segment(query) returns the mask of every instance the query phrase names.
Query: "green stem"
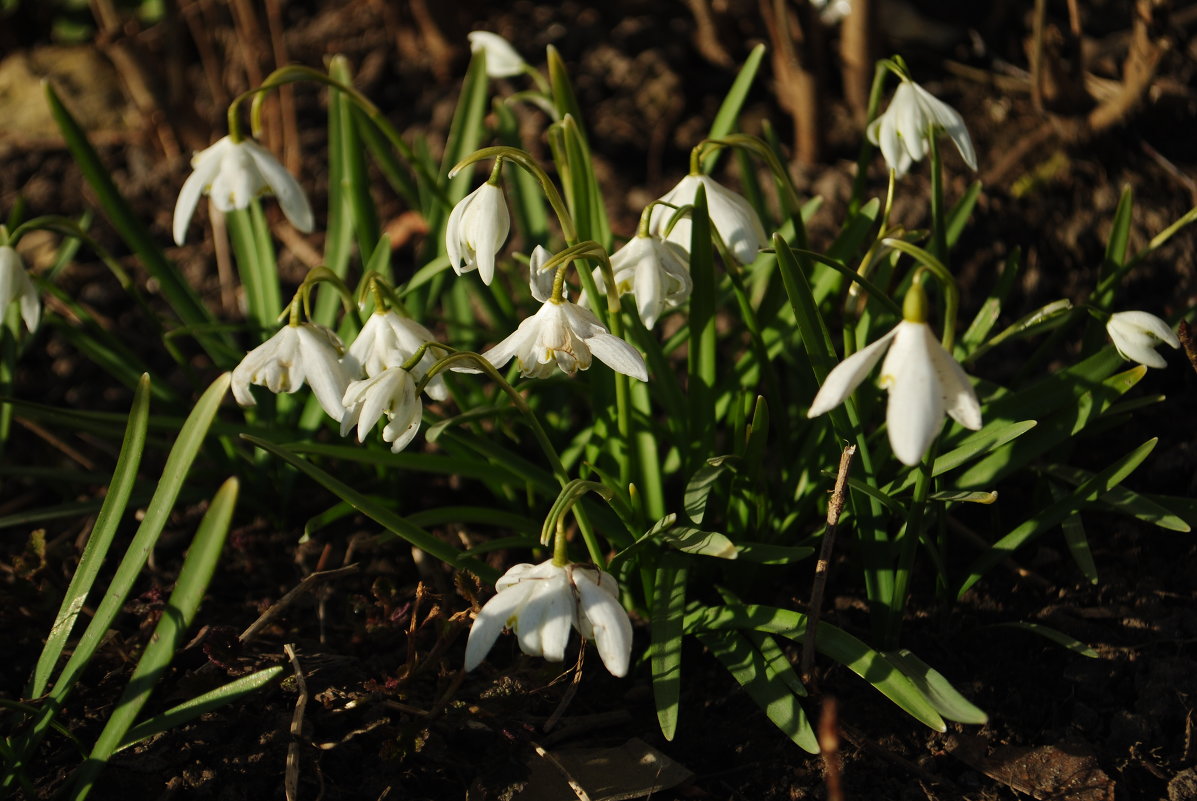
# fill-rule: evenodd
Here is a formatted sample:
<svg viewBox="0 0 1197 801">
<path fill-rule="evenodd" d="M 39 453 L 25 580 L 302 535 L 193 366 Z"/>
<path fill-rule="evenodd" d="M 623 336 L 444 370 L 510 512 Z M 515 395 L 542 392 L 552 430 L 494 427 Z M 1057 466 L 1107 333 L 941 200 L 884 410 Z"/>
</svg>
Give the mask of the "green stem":
<svg viewBox="0 0 1197 801">
<path fill-rule="evenodd" d="M 948 258 L 948 248 L 946 240 L 946 221 L 944 211 L 943 180 L 943 170 L 937 138 L 932 131 L 928 137 L 930 154 L 931 183 L 932 253 L 939 260 L 946 265 Z"/>
<path fill-rule="evenodd" d="M 887 612 L 886 639 L 886 649 L 897 648 L 909 583 L 919 544 L 924 534 L 927 520 L 927 502 L 932 484 L 932 469 L 938 448 L 934 442 L 919 467 L 907 520 L 899 534 L 895 543 L 898 549 L 898 566 L 894 573 L 893 588 Z"/>
</svg>

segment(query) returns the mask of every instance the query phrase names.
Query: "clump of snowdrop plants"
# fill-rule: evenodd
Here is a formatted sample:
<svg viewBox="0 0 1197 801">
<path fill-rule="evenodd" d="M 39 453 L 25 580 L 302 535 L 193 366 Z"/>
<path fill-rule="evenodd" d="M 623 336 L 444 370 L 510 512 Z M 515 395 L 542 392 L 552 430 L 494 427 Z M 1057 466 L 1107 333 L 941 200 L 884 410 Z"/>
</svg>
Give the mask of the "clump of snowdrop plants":
<svg viewBox="0 0 1197 801">
<path fill-rule="evenodd" d="M 245 320 L 224 320 L 199 302 L 162 254 L 141 252 L 175 318 L 163 347 L 189 336 L 214 370 L 226 370 L 244 437 L 224 442 L 228 453 L 260 448 L 239 477 L 264 506 L 279 492 L 264 459 L 291 464 L 305 495 L 303 509 L 277 511 L 284 526 L 322 525 L 351 508 L 457 573 L 464 644 L 443 658 L 471 673 L 458 692 L 478 697 L 500 673 L 563 660 L 588 674 L 591 645 L 610 674 L 646 676 L 664 737 L 698 712 L 682 705 L 683 655 L 723 663 L 798 747 L 817 753 L 794 654 L 808 653 L 818 669 L 839 660 L 890 702 L 934 730 L 987 718 L 933 669 L 901 646 L 908 596 L 937 593 L 944 608 L 1034 539 L 1060 537 L 1059 521 L 1102 503 L 1103 513 L 1139 515 L 1147 500 L 1132 477 L 1158 440 L 1081 469 L 1068 461 L 1096 433 L 1129 419 L 1154 394 L 1123 402 L 1150 367 L 1180 369 L 1154 346 L 1178 344 L 1171 327 L 1194 310 L 1163 299 L 1153 311 L 1115 311 L 1121 280 L 1197 216 L 1197 209 L 1132 254 L 1126 247 L 1132 197 L 1124 196 L 1097 285 L 1084 297 L 1062 299 L 1012 320 L 1017 253 L 963 296 L 957 281 L 960 237 L 982 189 L 953 190 L 938 144 L 946 136 L 971 171 L 982 163 L 960 115 L 917 83 L 900 57 L 881 61 L 875 97 L 896 81 L 891 101 L 863 128 L 862 176 L 886 174 L 889 181 L 860 180 L 834 236 L 813 239 L 804 226 L 819 201 L 797 191 L 783 150 L 736 126 L 762 57 L 755 50 L 688 164 L 665 166 L 677 184 L 644 210 L 635 230 L 614 229 L 605 211 L 614 205 L 592 167 L 589 134 L 560 53 L 549 47 L 543 74 L 498 36 L 478 31 L 442 164 L 427 155 L 442 148 L 409 141 L 353 83 L 348 63 L 333 58 L 327 72 L 287 66 L 232 103 L 227 135 L 197 156 L 179 194 L 172 234 L 182 244 L 201 195 L 225 215 L 246 309 Z M 312 211 L 301 181 L 240 129 L 239 109 L 249 102 L 255 127 L 264 95 L 299 82 L 328 93 L 330 135 L 328 207 Z M 844 564 L 865 586 L 873 626 L 868 638 L 816 619 L 824 600 L 814 588 L 815 555 L 830 529 L 849 542 Z M 265 195 L 272 195 L 297 230 L 321 230 L 322 259 L 286 304 Z M 1004 504 L 1008 479 L 1031 470 L 1050 490 L 1051 506 L 1015 502 L 978 532 L 986 548 L 956 548 L 953 520 L 969 503 Z M 0 229 L 0 300 L 34 332 L 38 293 L 12 247 L 25 229 Z M 372 204 L 388 190 L 429 224 L 421 250 L 394 250 Z M 911 170 L 930 171 L 931 198 L 908 198 L 923 216 L 915 228 L 891 221 L 895 196 L 911 191 Z M 514 112 L 540 121 L 551 159 L 543 164 L 520 145 Z M 1156 524 L 1187 530 L 1183 516 L 1150 499 Z M 1023 368 L 1014 378 L 993 364 L 1012 345 Z M 1078 558 L 1075 570 L 1096 581 L 1092 559 Z M 721 172 L 732 153 L 741 156 L 738 177 Z M 389 183 L 370 187 L 370 158 Z M 438 527 L 459 524 L 460 538 L 443 538 Z M 341 142 L 368 142 L 361 157 Z"/>
</svg>

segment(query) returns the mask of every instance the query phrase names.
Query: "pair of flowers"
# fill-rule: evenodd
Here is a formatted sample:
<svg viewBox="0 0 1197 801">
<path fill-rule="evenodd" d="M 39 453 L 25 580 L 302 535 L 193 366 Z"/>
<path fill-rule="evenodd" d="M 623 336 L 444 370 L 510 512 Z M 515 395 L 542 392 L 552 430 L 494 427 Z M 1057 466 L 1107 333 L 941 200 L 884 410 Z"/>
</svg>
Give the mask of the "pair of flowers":
<svg viewBox="0 0 1197 801">
<path fill-rule="evenodd" d="M 809 418 L 823 414 L 845 400 L 874 368 L 884 354 L 879 384 L 889 392 L 886 415 L 888 436 L 894 455 L 906 465 L 917 465 L 943 425 L 945 414 L 966 428 L 977 430 L 982 424 L 980 406 L 971 382 L 960 365 L 942 346 L 926 322 L 916 314 L 902 321 L 887 334 L 841 362 L 827 375 L 808 412 Z M 1179 349 L 1179 340 L 1169 326 L 1158 317 L 1142 311 L 1128 311 L 1111 314 L 1105 327 L 1122 358 L 1150 367 L 1163 368 L 1167 362 L 1153 349 L 1162 343 Z"/>
<path fill-rule="evenodd" d="M 256 405 L 249 386 L 260 385 L 275 393 L 294 393 L 307 382 L 325 412 L 340 423 L 342 437 L 355 428 L 360 442 L 384 415 L 387 419 L 382 438 L 397 452 L 407 446 L 418 431 L 423 410 L 415 382 L 436 360 L 427 350 L 411 371 L 404 366 L 424 344 L 435 340 L 430 332 L 419 324 L 390 310 L 373 313 L 347 350 L 334 332 L 316 323 L 292 323 L 248 353 L 232 373 L 232 393 L 241 406 Z M 430 379 L 425 389 L 430 398 L 441 402 L 449 397 L 441 375 Z"/>
</svg>

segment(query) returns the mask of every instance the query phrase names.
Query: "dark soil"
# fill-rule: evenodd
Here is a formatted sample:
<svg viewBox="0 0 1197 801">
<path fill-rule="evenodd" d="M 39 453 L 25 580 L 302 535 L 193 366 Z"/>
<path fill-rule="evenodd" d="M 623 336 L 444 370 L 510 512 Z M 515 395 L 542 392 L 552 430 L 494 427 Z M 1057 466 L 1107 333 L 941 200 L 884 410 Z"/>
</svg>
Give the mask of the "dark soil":
<svg viewBox="0 0 1197 801">
<path fill-rule="evenodd" d="M 154 711 L 261 667 L 283 663 L 290 679 L 114 757 L 93 798 L 281 798 L 288 758 L 298 759 L 299 799 L 573 798 L 561 777 L 584 748 L 618 748 L 637 738 L 657 750 L 656 776 L 682 766 L 694 775 L 651 798 L 794 799 L 827 797 L 824 764 L 791 744 L 696 641 L 685 646 L 681 725 L 672 743 L 660 737 L 645 664 L 624 681 L 610 678 L 591 653 L 575 689 L 570 668 L 523 657 L 506 637 L 479 671 L 459 673 L 471 591 L 435 564 L 415 563 L 406 549 L 373 541 L 369 522 L 351 517 L 298 545 L 304 521 L 330 504 L 293 489 L 279 505 L 254 499 L 262 513 L 233 532 L 191 642 L 150 704 Z M 1194 710 L 1197 705 L 1197 549 L 1193 537 L 1095 513 L 1084 517 L 1102 580 L 1086 584 L 1057 532 L 993 572 L 958 604 L 937 602 L 929 575 L 917 582 L 903 642 L 990 715 L 986 726 L 952 725 L 945 735 L 923 728 L 843 668 L 819 665 L 819 689 L 837 702 L 844 797 L 882 799 L 1197 799 Z M 287 61 L 318 66 L 338 52 L 353 64 L 358 85 L 402 131 L 444 138 L 468 54 L 465 34 L 478 27 L 504 34 L 529 58 L 551 43 L 563 54 L 586 112 L 615 230 L 629 235 L 642 206 L 677 181 L 744 55 L 767 35 L 756 4 L 740 0 L 710 3 L 716 36 L 704 35 L 690 3 L 535 4 L 324 2 L 278 4 Z M 1079 142 L 1021 146 L 1045 121 L 1026 90 L 1023 5 L 927 2 L 915 4 L 936 23 L 916 26 L 935 41 L 887 41 L 884 53 L 900 48 L 922 83 L 962 111 L 977 145 L 986 191 L 955 253 L 964 283 L 985 292 L 1012 249 L 1021 248 L 1027 266 L 1005 324 L 1058 296 L 1078 297 L 1091 287 L 1121 190 L 1134 189 L 1133 250 L 1197 203 L 1192 4 L 1177 2 L 1156 87 L 1116 125 Z M 66 54 L 45 49 L 56 13 L 49 4 L 22 3 L 0 28 L 0 48 L 38 76 L 48 73 L 87 123 L 116 179 L 161 242 L 169 242 L 170 214 L 191 153 L 224 133 L 224 103 L 274 66 L 264 10 L 252 31 L 224 4 L 188 2 L 176 22 L 144 28 L 133 19 Z M 27 551 L 33 524 L 12 525 L 0 534 L 0 628 L 9 643 L 0 667 L 0 697 L 18 699 L 78 556 L 87 520 L 47 521 L 45 560 Z M 1151 371 L 1141 391 L 1170 396 L 1127 426 L 1083 445 L 1076 463 L 1101 462 L 1158 434 L 1161 446 L 1130 482 L 1136 489 L 1197 498 L 1196 376 L 1171 352 L 1168 371 Z M 163 604 L 202 505 L 172 523 L 101 657 L 72 698 L 63 722 L 84 744 L 95 738 Z M 0 85 L 11 128 L 0 128 L 0 214 L 24 198 L 27 214 L 80 214 L 96 203 L 51 125 L 15 110 L 41 101 L 38 91 L 17 100 Z M 50 330 L 24 355 L 16 394 L 56 406 L 125 412 L 130 394 Z M 859 137 L 833 78 L 827 78 L 827 149 L 817 165 L 793 165 L 802 191 L 825 197 L 811 235 L 821 245 L 844 213 Z M 1128 280 L 1125 302 L 1169 316 L 1197 305 L 1196 239 L 1184 232 L 1144 263 Z M 10 447 L 15 464 L 106 471 L 114 445 L 99 438 L 17 426 Z M 91 255 L 82 252 L 60 283 L 138 348 L 141 314 Z M 1084 3 L 1089 68 L 1098 79 L 1117 80 L 1132 13 L 1126 2 Z M 310 186 L 326 183 L 321 95 L 297 90 L 299 172 Z M 7 478 L 2 513 L 100 497 L 103 481 L 64 489 L 20 476 Z M 829 584 L 828 618 L 851 631 L 869 629 L 858 575 L 837 563 Z M 32 770 L 38 798 L 51 798 L 81 759 L 73 744 L 52 734 Z M 243 644 L 236 636 L 312 571 L 358 565 L 319 584 Z M 207 244 L 171 251 L 214 307 L 225 303 Z M 765 76 L 752 95 L 746 125 L 769 119 L 784 143 L 793 131 Z M 995 626 L 1010 621 L 1038 621 L 1089 643 L 1099 656 L 1088 659 L 1024 631 Z M 623 791 L 591 797 L 630 798 L 648 795 L 653 781 L 636 782 L 633 756 L 607 753 Z M 925 226 L 925 169 L 907 178 L 897 218 Z M 158 105 L 141 109 L 127 82 L 130 58 L 140 61 Z M 802 609 L 810 577 L 792 575 L 775 602 Z M 404 231 L 404 206 L 380 191 L 382 218 Z M 119 255 L 126 250 L 101 218 L 92 226 L 97 240 Z M 419 234 L 399 244 L 395 264 L 413 269 Z M 293 246 L 282 268 L 296 282 L 310 264 Z M 973 178 L 954 160 L 948 197 L 957 198 Z M 1035 488 L 1015 486 L 1002 501 L 1024 504 Z M 1065 4 L 1049 3 L 1049 21 L 1067 28 Z M 882 192 L 885 178 L 877 158 L 869 180 Z M 643 655 L 649 634 L 639 625 L 634 655 Z M 991 366 L 996 378 L 1019 368 L 1014 362 Z M 989 514 L 1022 519 L 1000 502 Z M 85 109 L 86 95 L 116 98 Z"/>
</svg>

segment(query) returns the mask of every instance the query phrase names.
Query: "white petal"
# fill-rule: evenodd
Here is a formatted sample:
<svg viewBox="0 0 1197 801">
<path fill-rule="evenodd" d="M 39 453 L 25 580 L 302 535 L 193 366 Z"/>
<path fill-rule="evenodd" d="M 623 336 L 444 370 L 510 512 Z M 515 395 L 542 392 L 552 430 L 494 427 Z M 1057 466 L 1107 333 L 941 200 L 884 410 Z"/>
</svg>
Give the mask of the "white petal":
<svg viewBox="0 0 1197 801">
<path fill-rule="evenodd" d="M 632 626 L 627 613 L 617 599 L 610 592 L 596 584 L 591 575 L 592 571 L 584 569 L 574 569 L 573 580 L 579 594 L 580 617 L 584 617 L 588 623 L 601 658 L 608 671 L 617 677 L 624 677 L 628 672 L 632 642 Z"/>
<path fill-rule="evenodd" d="M 882 366 L 881 384 L 890 391 L 887 409 L 887 426 L 890 443 L 896 457 L 906 465 L 917 465 L 941 427 L 944 419 L 944 408 L 929 345 L 938 345 L 926 324 L 903 321 L 896 330 L 897 334 Z"/>
<path fill-rule="evenodd" d="M 484 52 L 486 60 L 486 75 L 493 79 L 513 77 L 523 72 L 525 61 L 508 41 L 499 35 L 485 31 L 473 31 L 467 35 L 472 53 Z"/>
<path fill-rule="evenodd" d="M 452 267 L 458 275 L 474 267 L 466 246 L 463 225 L 463 218 L 468 207 L 473 201 L 477 191 L 465 197 L 455 205 L 446 224 L 445 235 L 446 251 Z"/>
<path fill-rule="evenodd" d="M 703 176 L 701 181 L 706 188 L 708 214 L 712 224 L 724 243 L 739 263 L 748 264 L 755 260 L 758 251 L 765 246 L 767 239 L 761 222 L 755 211 L 745 198 L 728 189 L 709 177 Z"/>
<path fill-rule="evenodd" d="M 547 302 L 551 296 L 553 284 L 555 280 L 556 270 L 543 270 L 542 266 L 551 256 L 543 246 L 537 245 L 530 255 L 529 264 L 529 281 L 531 292 L 535 300 L 542 303 Z M 601 275 L 601 271 L 596 268 L 596 273 Z"/>
<path fill-rule="evenodd" d="M 483 606 L 471 627 L 467 642 L 464 667 L 468 671 L 477 667 L 483 660 L 504 628 L 508 626 L 510 620 L 533 592 L 534 585 L 530 582 L 516 584 L 502 589 Z"/>
<path fill-rule="evenodd" d="M 489 285 L 493 278 L 496 255 L 503 245 L 509 233 L 510 227 L 510 217 L 501 189 L 487 182 L 478 189 L 479 196 L 471 208 L 470 222 L 467 226 L 467 237 L 474 249 L 480 276 L 484 284 Z"/>
<path fill-rule="evenodd" d="M 305 323 L 298 327 L 301 360 L 306 379 L 318 401 L 330 417 L 339 422 L 344 414 L 343 398 L 349 382 L 349 377 L 339 360 L 340 355 L 333 343 L 336 334 L 310 323 Z"/>
<path fill-rule="evenodd" d="M 200 196 L 206 191 L 219 171 L 221 163 L 220 155 L 224 150 L 229 137 L 225 137 L 206 150 L 196 155 L 193 161 L 193 171 L 184 182 L 175 206 L 172 229 L 175 242 L 181 246 L 185 240 L 187 227 L 194 212 Z"/>
<path fill-rule="evenodd" d="M 850 356 L 839 364 L 829 373 L 815 397 L 807 414 L 808 418 L 812 418 L 828 411 L 843 402 L 855 389 L 875 366 L 899 330 L 895 328 L 878 340 Z"/>
<path fill-rule="evenodd" d="M 599 334 L 585 340 L 593 355 L 613 370 L 644 382 L 648 381 L 647 368 L 643 357 L 633 346 L 621 339 L 610 334 Z"/>
<path fill-rule="evenodd" d="M 516 331 L 485 352 L 480 355 L 497 368 L 504 366 L 515 356 L 520 355 L 520 362 L 527 362 L 531 344 L 535 341 L 536 334 L 535 315 L 521 322 Z"/>
<path fill-rule="evenodd" d="M 941 397 L 947 414 L 961 425 L 971 430 L 979 430 L 982 425 L 980 405 L 970 380 L 960 364 L 936 340 L 929 344 L 930 352 L 939 383 Z"/>
<path fill-rule="evenodd" d="M 297 230 L 307 233 L 312 232 L 314 225 L 313 213 L 305 194 L 297 181 L 269 151 L 252 140 L 245 140 L 242 144 L 252 158 L 266 185 L 276 197 L 286 217 Z"/>
<path fill-rule="evenodd" d="M 971 169 L 976 170 L 977 166 L 975 151 L 962 117 L 955 109 L 932 95 L 916 83 L 912 85 L 924 108 L 936 125 L 944 130 L 954 143 L 962 158 Z"/>
</svg>

